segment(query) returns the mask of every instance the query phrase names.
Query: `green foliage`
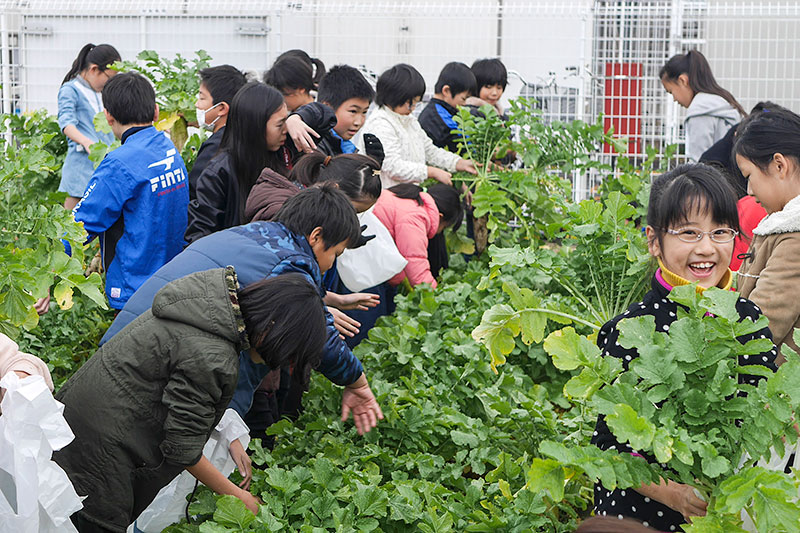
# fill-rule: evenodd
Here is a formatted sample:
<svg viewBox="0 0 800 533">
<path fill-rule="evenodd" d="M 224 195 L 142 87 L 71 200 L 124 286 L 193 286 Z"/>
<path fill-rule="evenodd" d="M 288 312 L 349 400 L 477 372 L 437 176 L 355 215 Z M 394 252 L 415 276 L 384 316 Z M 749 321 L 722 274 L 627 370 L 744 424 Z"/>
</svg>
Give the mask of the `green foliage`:
<svg viewBox="0 0 800 533">
<path fill-rule="evenodd" d="M 56 303 L 63 309 L 70 309 L 76 289 L 100 305 L 105 306 L 99 274 L 84 277 L 84 256 L 83 243 L 85 236 L 83 229 L 62 206 L 49 204 L 46 198 L 36 197 L 37 184 L 46 184 L 61 167 L 62 161 L 57 157 L 59 144 L 51 142 L 57 134 L 50 131 L 37 134 L 23 129 L 18 137 L 25 140 L 21 144 L 3 142 L 0 146 L 0 192 L 3 198 L 0 213 L 3 222 L 0 228 L 0 331 L 13 337 L 17 336 L 20 327 L 29 331 L 38 324 L 39 318 L 33 306 L 37 299 L 47 296 L 52 286 Z M 46 129 L 52 129 L 52 121 L 43 119 L 36 121 Z M 62 238 L 72 247 L 72 257 L 65 253 Z"/>
<path fill-rule="evenodd" d="M 794 531 L 800 520 L 800 507 L 795 503 L 799 482 L 782 473 L 750 468 L 735 472 L 737 466 L 768 454 L 771 447 L 784 451 L 783 439 L 793 434 L 794 414 L 800 402 L 800 391 L 797 386 L 800 375 L 800 357 L 790 354 L 775 375 L 761 366 L 739 366 L 739 356 L 757 355 L 774 348 L 770 340 L 761 338 L 742 344 L 737 339 L 766 327 L 767 318 L 740 320 L 736 306 L 738 294 L 713 288 L 699 295 L 693 285 L 674 288 L 669 297 L 679 304 L 676 321 L 665 331 L 656 331 L 653 315 L 624 319 L 618 323 L 620 346 L 639 352 L 624 372 L 618 359 L 602 356 L 595 344 L 569 329 L 551 334 L 543 345 L 558 368 L 582 371 L 566 384 L 564 391 L 569 398 L 606 417 L 606 423 L 619 441 L 655 458 L 665 469 L 656 475 L 698 487 L 710 495 L 709 517 L 690 531 L 710 531 L 728 522 L 737 523 L 738 512 L 745 508 L 760 531 Z M 653 480 L 654 470 L 622 479 L 605 456 L 598 461 L 596 470 L 587 468 L 585 456 L 592 447 L 571 450 L 555 443 L 544 442 L 539 451 L 559 463 L 535 464 L 536 482 L 557 477 L 567 482 L 569 469 L 577 469 L 607 487 L 631 487 Z M 737 383 L 741 373 L 765 376 L 757 386 Z"/>
</svg>

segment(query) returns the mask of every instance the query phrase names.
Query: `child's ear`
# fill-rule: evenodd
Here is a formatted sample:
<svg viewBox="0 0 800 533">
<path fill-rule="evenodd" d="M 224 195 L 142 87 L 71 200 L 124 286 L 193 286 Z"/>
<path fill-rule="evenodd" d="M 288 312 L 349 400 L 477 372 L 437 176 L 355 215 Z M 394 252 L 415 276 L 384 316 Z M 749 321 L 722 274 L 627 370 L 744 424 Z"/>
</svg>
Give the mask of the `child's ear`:
<svg viewBox="0 0 800 533">
<path fill-rule="evenodd" d="M 780 179 L 784 179 L 791 174 L 789 166 L 791 161 L 785 156 L 781 153 L 774 153 L 772 163 L 773 163 Z"/>
<path fill-rule="evenodd" d="M 442 89 L 442 95 L 448 98 L 452 98 L 452 91 L 450 86 L 448 85 L 444 85 Z"/>
<path fill-rule="evenodd" d="M 680 85 L 687 87 L 689 87 L 689 79 L 688 74 L 684 73 L 683 73 L 679 75 L 678 80 L 677 80 Z"/>
<path fill-rule="evenodd" d="M 649 253 L 654 257 L 660 257 L 661 255 L 660 245 L 653 227 L 648 225 L 645 230 Z"/>
<path fill-rule="evenodd" d="M 224 102 L 221 102 L 219 107 L 218 116 L 222 117 L 223 116 L 227 116 L 230 110 L 230 107 L 228 103 L 223 101 Z"/>
<path fill-rule="evenodd" d="M 314 228 L 308 236 L 307 239 L 309 243 L 312 247 L 318 243 L 323 243 L 323 228 L 319 226 Z"/>
<path fill-rule="evenodd" d="M 153 121 L 154 123 L 158 121 L 159 115 L 159 108 L 157 103 L 156 102 L 155 107 Z"/>
<path fill-rule="evenodd" d="M 113 116 L 106 110 L 104 108 L 104 113 L 107 121 L 109 125 L 113 127 L 115 120 Z"/>
</svg>

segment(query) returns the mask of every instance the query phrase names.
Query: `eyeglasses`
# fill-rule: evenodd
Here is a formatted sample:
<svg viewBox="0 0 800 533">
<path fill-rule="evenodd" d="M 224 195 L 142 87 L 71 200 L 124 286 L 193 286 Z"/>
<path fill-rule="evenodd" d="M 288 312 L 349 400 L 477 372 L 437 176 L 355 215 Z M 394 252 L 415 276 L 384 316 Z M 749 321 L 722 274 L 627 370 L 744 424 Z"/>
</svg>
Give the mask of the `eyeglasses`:
<svg viewBox="0 0 800 533">
<path fill-rule="evenodd" d="M 693 243 L 700 242 L 706 233 L 714 243 L 727 243 L 731 241 L 740 233 L 730 228 L 720 228 L 710 231 L 705 232 L 695 228 L 683 228 L 679 230 L 666 229 L 667 233 L 677 236 L 682 242 Z"/>
</svg>

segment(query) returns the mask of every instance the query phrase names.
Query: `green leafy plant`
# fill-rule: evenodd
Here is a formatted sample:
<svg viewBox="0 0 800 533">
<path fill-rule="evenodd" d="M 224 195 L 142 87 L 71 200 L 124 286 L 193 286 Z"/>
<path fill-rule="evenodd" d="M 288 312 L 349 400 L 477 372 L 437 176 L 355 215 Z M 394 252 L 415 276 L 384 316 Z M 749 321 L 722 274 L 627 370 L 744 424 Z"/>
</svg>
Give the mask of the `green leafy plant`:
<svg viewBox="0 0 800 533">
<path fill-rule="evenodd" d="M 668 332 L 657 331 L 652 315 L 624 319 L 618 324 L 620 346 L 637 350 L 639 354 L 625 371 L 619 358 L 603 357 L 595 344 L 569 328 L 550 334 L 543 345 L 558 369 L 580 372 L 567 382 L 563 392 L 571 399 L 606 417 L 607 424 L 617 439 L 660 463 L 660 477 L 695 486 L 708 496 L 710 516 L 685 529 L 694 533 L 712 531 L 721 524 L 740 524 L 739 512 L 744 509 L 760 531 L 795 531 L 800 519 L 800 506 L 796 502 L 799 484 L 793 476 L 748 467 L 754 461 L 769 453 L 770 448 L 784 451 L 783 439 L 795 433 L 793 414 L 800 403 L 800 357 L 792 354 L 774 375 L 765 366 L 739 366 L 739 356 L 753 356 L 773 349 L 772 341 L 761 337 L 742 344 L 737 339 L 766 327 L 767 318 L 739 320 L 736 293 L 713 288 L 699 295 L 693 285 L 674 288 L 669 297 L 679 304 L 676 321 L 670 325 Z M 610 457 L 588 447 L 575 451 L 547 441 L 538 450 L 553 461 L 535 462 L 529 475 L 537 487 L 544 481 L 566 483 L 575 472 L 584 473 L 609 488 L 629 488 L 652 482 L 652 471 L 628 471 L 629 475 L 621 478 Z M 764 376 L 757 386 L 737 383 L 741 374 Z M 621 454 L 626 464 L 634 464 L 628 454 Z"/>
<path fill-rule="evenodd" d="M 211 58 L 203 49 L 195 52 L 196 57 L 190 60 L 178 54 L 171 60 L 159 56 L 157 52 L 150 50 L 144 50 L 138 54 L 137 58 L 141 63 L 129 61 L 117 62 L 111 67 L 119 71 L 136 71 L 147 77 L 154 84 L 159 111 L 159 118 L 155 125 L 160 130 L 169 130 L 172 141 L 181 151 L 188 138 L 188 123 L 196 123 L 195 104 L 199 87 L 198 71 L 209 66 Z"/>
</svg>

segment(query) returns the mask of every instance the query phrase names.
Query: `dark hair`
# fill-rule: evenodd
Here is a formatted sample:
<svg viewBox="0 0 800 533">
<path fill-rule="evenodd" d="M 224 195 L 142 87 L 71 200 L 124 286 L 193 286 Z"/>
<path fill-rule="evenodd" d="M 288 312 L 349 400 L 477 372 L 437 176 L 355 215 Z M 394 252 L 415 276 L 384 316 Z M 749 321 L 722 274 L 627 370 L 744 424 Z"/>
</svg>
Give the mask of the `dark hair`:
<svg viewBox="0 0 800 533">
<path fill-rule="evenodd" d="M 62 82 L 63 84 L 69 81 L 92 65 L 97 65 L 100 71 L 104 71 L 113 63 L 121 60 L 120 54 L 113 46 L 106 44 L 96 45 L 89 43 L 82 48 Z"/>
<path fill-rule="evenodd" d="M 440 73 L 435 85 L 435 93 L 441 94 L 445 85 L 449 87 L 452 96 L 466 91 L 475 95 L 477 84 L 476 78 L 471 69 L 461 62 L 450 62 L 444 66 Z"/>
<path fill-rule="evenodd" d="M 675 82 L 681 74 L 687 74 L 689 86 L 695 94 L 703 92 L 717 95 L 723 98 L 743 116 L 748 115 L 732 94 L 717 83 L 714 77 L 709 64 L 703 54 L 696 50 L 692 50 L 684 54 L 679 54 L 672 57 L 659 71 L 659 78 Z"/>
<path fill-rule="evenodd" d="M 273 220 L 282 224 L 294 233 L 307 236 L 317 227 L 321 227 L 323 240 L 327 249 L 346 240 L 349 247 L 357 244 L 362 236 L 358 219 L 355 209 L 346 195 L 331 184 L 325 184 L 319 187 L 306 188 L 286 201 L 276 215 Z"/>
<path fill-rule="evenodd" d="M 457 230 L 460 226 L 462 222 L 464 212 L 464 208 L 458 192 L 454 187 L 440 183 L 437 183 L 427 188 L 427 192 L 433 199 L 436 204 L 438 210 L 442 215 L 442 222 L 446 225 L 452 227 L 453 231 Z M 399 198 L 415 200 L 421 207 L 424 203 L 420 195 L 423 191 L 421 187 L 408 183 L 403 183 L 392 187 L 388 189 Z"/>
<path fill-rule="evenodd" d="M 413 66 L 406 64 L 399 64 L 392 67 L 381 74 L 377 81 L 376 88 L 376 104 L 379 106 L 386 106 L 390 108 L 398 107 L 412 101 L 415 97 L 423 97 L 426 89 L 425 79 L 422 76 Z"/>
<path fill-rule="evenodd" d="M 728 181 L 713 167 L 703 164 L 684 164 L 655 178 L 652 184 L 647 213 L 647 222 L 654 230 L 656 236 L 660 241 L 667 229 L 687 221 L 690 212 L 696 209 L 709 209 L 713 221 L 727 226 L 740 232 L 739 218 L 737 207 L 737 196 Z"/>
<path fill-rule="evenodd" d="M 500 59 L 494 58 L 478 59 L 472 64 L 471 69 L 476 79 L 476 97 L 481 88 L 486 86 L 501 85 L 505 91 L 507 84 L 507 69 Z"/>
<path fill-rule="evenodd" d="M 653 533 L 657 531 L 646 526 L 642 522 L 629 518 L 618 519 L 618 517 L 602 516 L 595 516 L 583 521 L 575 531 L 575 533 Z"/>
<path fill-rule="evenodd" d="M 304 89 L 308 92 L 314 90 L 316 86 L 313 80 L 313 68 L 301 59 L 296 57 L 289 57 L 276 61 L 270 69 L 264 74 L 264 82 L 284 93 L 300 89 Z"/>
<path fill-rule="evenodd" d="M 253 283 L 238 291 L 238 299 L 251 347 L 255 348 L 268 367 L 275 369 L 293 366 L 297 368 L 316 367 L 321 360 L 326 336 L 326 319 L 319 291 L 304 275 L 297 273 L 287 273 Z"/>
<path fill-rule="evenodd" d="M 369 83 L 357 69 L 347 65 L 336 65 L 329 70 L 321 80 L 317 97 L 318 101 L 329 105 L 335 110 L 350 98 L 358 98 L 371 102 L 375 96 L 375 91 Z"/>
<path fill-rule="evenodd" d="M 203 69 L 199 71 L 200 80 L 211 95 L 213 105 L 224 102 L 230 105 L 235 95 L 247 82 L 245 75 L 236 68 L 230 65 L 221 65 Z"/>
<path fill-rule="evenodd" d="M 143 76 L 135 72 L 118 73 L 106 83 L 101 96 L 105 110 L 121 125 L 136 124 L 151 124 L 155 117 L 156 101 L 155 93 L 150 81 Z"/>
<path fill-rule="evenodd" d="M 276 62 L 290 57 L 300 59 L 312 69 L 312 76 L 313 88 L 316 89 L 326 72 L 325 64 L 320 59 L 310 57 L 309 54 L 302 50 L 298 49 L 293 49 L 284 52 L 277 57 Z"/>
<path fill-rule="evenodd" d="M 280 151 L 269 151 L 266 138 L 266 125 L 272 115 L 279 110 L 284 103 L 283 97 L 277 90 L 258 81 L 246 83 L 233 98 L 220 146 L 220 153 L 224 152 L 228 154 L 231 160 L 231 165 L 236 175 L 239 191 L 240 213 L 244 214 L 246 198 L 264 168 L 267 167 L 285 176 L 287 170 Z"/>
<path fill-rule="evenodd" d="M 291 171 L 289 179 L 308 187 L 318 183 L 327 182 L 337 183 L 339 189 L 347 195 L 351 200 L 359 200 L 365 198 L 379 198 L 382 188 L 379 172 L 381 167 L 376 160 L 371 157 L 360 154 L 341 154 L 334 157 L 315 151 L 300 158 Z"/>
<path fill-rule="evenodd" d="M 791 158 L 800 163 L 800 116 L 785 108 L 766 102 L 760 113 L 754 113 L 740 123 L 734 144 L 733 153 L 747 159 L 765 172 L 777 152 Z"/>
</svg>

